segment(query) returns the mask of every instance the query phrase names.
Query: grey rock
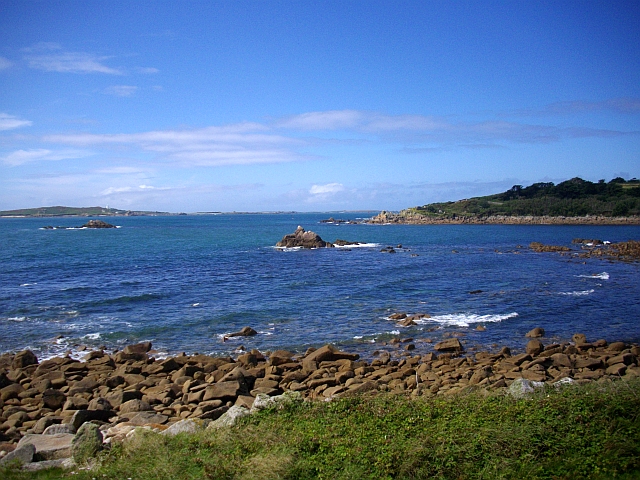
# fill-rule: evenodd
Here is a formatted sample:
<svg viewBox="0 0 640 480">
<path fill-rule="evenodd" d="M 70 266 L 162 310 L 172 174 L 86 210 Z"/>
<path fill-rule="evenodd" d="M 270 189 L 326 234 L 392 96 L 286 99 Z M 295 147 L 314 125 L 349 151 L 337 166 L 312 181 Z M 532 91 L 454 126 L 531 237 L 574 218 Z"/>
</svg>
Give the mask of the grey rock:
<svg viewBox="0 0 640 480">
<path fill-rule="evenodd" d="M 9 453 L 4 457 L 0 459 L 0 466 L 9 464 L 15 462 L 24 465 L 32 462 L 34 456 L 36 452 L 36 447 L 31 444 L 25 444 L 20 446 L 13 451 Z"/>
<path fill-rule="evenodd" d="M 192 434 L 202 429 L 196 421 L 190 419 L 187 419 L 176 422 L 167 429 L 162 432 L 163 435 L 172 436 L 182 433 L 187 433 Z"/>
<path fill-rule="evenodd" d="M 69 434 L 75 434 L 76 429 L 70 424 L 53 424 L 45 429 L 43 433 L 45 435 Z"/>
<path fill-rule="evenodd" d="M 76 465 L 72 458 L 61 458 L 63 459 L 50 460 L 38 462 L 34 462 L 23 466 L 22 470 L 32 472 L 47 469 L 54 468 L 71 469 Z"/>
<path fill-rule="evenodd" d="M 136 413 L 131 416 L 128 421 L 132 424 L 137 426 L 141 426 L 151 424 L 163 424 L 167 422 L 169 417 L 165 415 L 157 413 L 152 410 L 150 411 L 144 411 Z"/>
<path fill-rule="evenodd" d="M 62 433 L 61 434 L 49 435 L 27 434 L 19 441 L 18 446 L 29 444 L 33 444 L 36 450 L 35 460 L 51 460 L 63 458 L 67 458 L 71 456 L 71 445 L 74 435 Z"/>
<path fill-rule="evenodd" d="M 537 390 L 544 388 L 544 382 L 538 382 L 525 379 L 519 378 L 514 380 L 507 390 L 507 394 L 508 394 L 517 399 L 522 398 L 534 393 Z"/>
<path fill-rule="evenodd" d="M 250 415 L 250 411 L 246 408 L 234 405 L 225 413 L 219 418 L 208 425 L 206 429 L 216 429 L 235 425 L 238 419 L 248 415 Z"/>
<path fill-rule="evenodd" d="M 91 458 L 95 457 L 96 454 L 103 449 L 103 437 L 97 425 L 90 423 L 84 423 L 79 429 L 72 441 L 71 450 L 74 461 L 79 464 L 84 463 Z"/>
</svg>

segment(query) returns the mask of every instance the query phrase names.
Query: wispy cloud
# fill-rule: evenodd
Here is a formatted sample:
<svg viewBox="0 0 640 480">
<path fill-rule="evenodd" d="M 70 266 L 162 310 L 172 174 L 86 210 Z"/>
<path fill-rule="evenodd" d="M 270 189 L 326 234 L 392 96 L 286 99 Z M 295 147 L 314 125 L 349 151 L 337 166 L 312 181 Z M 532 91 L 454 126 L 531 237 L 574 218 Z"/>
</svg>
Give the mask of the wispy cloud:
<svg viewBox="0 0 640 480">
<path fill-rule="evenodd" d="M 555 102 L 538 109 L 523 109 L 503 113 L 504 116 L 517 115 L 521 116 L 570 115 L 589 113 L 608 112 L 619 114 L 636 114 L 640 113 L 640 98 L 628 97 L 621 97 L 599 101 L 584 101 L 578 100 Z"/>
<path fill-rule="evenodd" d="M 345 189 L 343 184 L 339 183 L 328 183 L 330 184 L 318 185 L 313 185 L 309 192 L 312 195 L 329 195 L 337 193 L 342 191 Z"/>
<path fill-rule="evenodd" d="M 3 57 L 0 57 L 0 70 L 4 70 L 10 68 L 13 64 L 11 61 Z"/>
<path fill-rule="evenodd" d="M 100 73 L 114 75 L 122 75 L 124 72 L 120 69 L 107 66 L 104 62 L 112 57 L 106 56 L 99 56 L 91 53 L 64 51 L 59 44 L 43 42 L 22 50 L 28 54 L 24 57 L 27 62 L 29 67 L 40 70 L 67 73 Z"/>
<path fill-rule="evenodd" d="M 120 97 L 129 97 L 133 95 L 138 90 L 138 86 L 122 85 L 113 85 L 115 86 L 110 86 L 104 89 L 103 93 Z"/>
<path fill-rule="evenodd" d="M 267 127 L 263 125 L 250 123 L 242 123 L 220 127 L 209 127 L 201 129 L 152 131 L 135 134 L 86 134 L 54 135 L 44 136 L 43 141 L 79 146 L 118 145 L 127 145 L 154 153 L 161 158 L 185 166 L 206 166 L 239 165 L 288 162 L 304 158 L 304 154 L 296 153 L 290 146 L 302 144 L 300 140 L 272 133 L 266 133 Z"/>
<path fill-rule="evenodd" d="M 9 130 L 26 126 L 31 126 L 33 122 L 27 120 L 23 120 L 11 115 L 4 113 L 0 113 L 0 131 L 5 130 Z"/>
<path fill-rule="evenodd" d="M 0 157 L 0 161 L 6 165 L 11 166 L 16 166 L 37 161 L 58 161 L 62 160 L 83 158 L 92 155 L 91 152 L 79 150 L 70 150 L 54 151 L 47 149 L 33 149 L 29 150 L 17 150 L 3 157 Z"/>
</svg>

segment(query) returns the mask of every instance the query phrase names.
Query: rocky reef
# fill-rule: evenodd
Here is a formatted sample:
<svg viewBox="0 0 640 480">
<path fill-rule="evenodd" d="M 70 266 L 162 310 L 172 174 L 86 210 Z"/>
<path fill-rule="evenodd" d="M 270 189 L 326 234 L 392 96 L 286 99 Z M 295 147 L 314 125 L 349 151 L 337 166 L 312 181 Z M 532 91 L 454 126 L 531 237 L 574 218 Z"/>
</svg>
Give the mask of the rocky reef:
<svg viewBox="0 0 640 480">
<path fill-rule="evenodd" d="M 324 241 L 319 235 L 312 231 L 306 231 L 302 226 L 298 226 L 294 233 L 285 235 L 276 245 L 277 248 L 304 248 L 308 249 L 319 248 L 331 248 L 337 246 L 352 246 L 359 245 L 362 243 L 338 239 L 333 243 Z"/>
</svg>

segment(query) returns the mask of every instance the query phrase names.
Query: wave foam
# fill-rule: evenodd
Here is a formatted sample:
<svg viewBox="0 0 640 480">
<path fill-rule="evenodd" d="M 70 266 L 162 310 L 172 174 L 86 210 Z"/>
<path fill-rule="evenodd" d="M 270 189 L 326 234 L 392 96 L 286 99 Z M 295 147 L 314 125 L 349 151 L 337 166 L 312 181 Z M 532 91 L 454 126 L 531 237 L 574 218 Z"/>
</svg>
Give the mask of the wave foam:
<svg viewBox="0 0 640 480">
<path fill-rule="evenodd" d="M 594 288 L 589 290 L 580 291 L 566 292 L 559 292 L 560 295 L 571 296 L 585 296 L 595 292 Z"/>
<path fill-rule="evenodd" d="M 498 322 L 519 316 L 518 312 L 512 312 L 507 314 L 493 314 L 482 315 L 465 313 L 455 314 L 449 314 L 432 316 L 431 318 L 426 318 L 414 320 L 417 324 L 425 324 L 433 322 L 447 326 L 467 327 L 471 324 L 476 323 L 494 323 Z"/>
<path fill-rule="evenodd" d="M 610 276 L 607 272 L 603 272 L 598 274 L 584 275 L 579 275 L 576 277 L 583 278 L 598 279 L 605 280 L 609 280 Z"/>
</svg>

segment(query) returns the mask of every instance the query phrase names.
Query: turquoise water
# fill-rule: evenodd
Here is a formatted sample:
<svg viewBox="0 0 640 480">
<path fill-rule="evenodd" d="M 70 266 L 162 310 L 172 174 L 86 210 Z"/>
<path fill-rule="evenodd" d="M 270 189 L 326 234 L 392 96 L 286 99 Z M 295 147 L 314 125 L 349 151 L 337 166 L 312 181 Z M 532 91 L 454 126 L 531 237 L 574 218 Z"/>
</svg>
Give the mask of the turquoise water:
<svg viewBox="0 0 640 480">
<path fill-rule="evenodd" d="M 549 342 L 569 339 L 573 333 L 582 332 L 590 338 L 640 340 L 640 265 L 529 252 L 529 242 L 570 245 L 573 238 L 597 238 L 614 242 L 640 238 L 639 226 L 422 226 L 326 225 L 318 222 L 330 216 L 348 219 L 358 215 L 308 214 L 127 217 L 108 219 L 122 228 L 103 230 L 42 230 L 45 225 L 78 226 L 87 219 L 0 219 L 0 352 L 31 348 L 42 358 L 86 346 L 114 348 L 147 339 L 162 353 L 188 353 L 231 354 L 240 346 L 264 350 L 285 348 L 297 351 L 330 342 L 368 357 L 393 337 L 414 338 L 417 353 L 431 351 L 433 343 L 452 333 L 461 334 L 467 348 L 524 347 L 524 334 L 536 325 L 546 329 Z M 340 238 L 369 244 L 361 248 L 280 251 L 272 246 L 283 236 L 300 225 L 330 241 Z M 396 311 L 432 315 L 421 324 L 403 329 L 387 318 Z M 259 335 L 222 341 L 223 335 L 251 326 Z M 381 247 L 403 245 L 395 254 L 380 253 Z M 479 323 L 488 329 L 482 333 L 475 330 Z"/>
</svg>

